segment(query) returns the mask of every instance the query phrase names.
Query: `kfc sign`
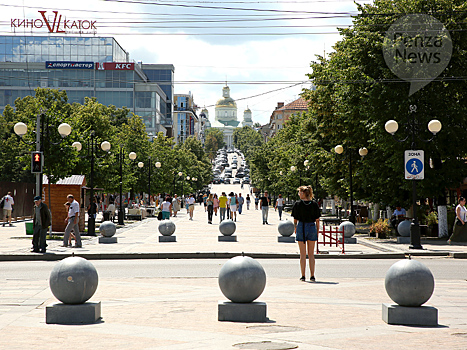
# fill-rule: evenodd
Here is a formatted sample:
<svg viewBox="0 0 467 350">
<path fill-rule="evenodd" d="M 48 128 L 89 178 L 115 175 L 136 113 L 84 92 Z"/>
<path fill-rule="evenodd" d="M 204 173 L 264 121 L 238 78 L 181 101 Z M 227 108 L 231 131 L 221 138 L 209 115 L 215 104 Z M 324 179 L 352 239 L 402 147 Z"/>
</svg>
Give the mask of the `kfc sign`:
<svg viewBox="0 0 467 350">
<path fill-rule="evenodd" d="M 134 70 L 134 63 L 122 63 L 110 62 L 107 62 L 103 63 L 96 63 L 96 69 L 99 70 Z"/>
<path fill-rule="evenodd" d="M 32 28 L 36 29 L 47 28 L 49 33 L 57 33 L 61 34 L 66 33 L 78 33 L 82 34 L 91 33 L 95 34 L 97 30 L 95 21 L 83 19 L 77 20 L 68 20 L 56 11 L 52 11 L 53 15 L 46 15 L 46 11 L 38 11 L 42 18 L 30 19 L 11 19 L 10 24 L 11 28 Z"/>
</svg>

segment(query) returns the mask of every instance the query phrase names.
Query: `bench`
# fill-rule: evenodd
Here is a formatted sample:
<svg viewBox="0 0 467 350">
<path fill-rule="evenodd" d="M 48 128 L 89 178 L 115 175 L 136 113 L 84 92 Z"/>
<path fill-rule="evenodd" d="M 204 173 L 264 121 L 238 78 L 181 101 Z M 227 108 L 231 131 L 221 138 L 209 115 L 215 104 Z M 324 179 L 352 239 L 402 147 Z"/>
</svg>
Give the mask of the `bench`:
<svg viewBox="0 0 467 350">
<path fill-rule="evenodd" d="M 137 220 L 141 221 L 143 217 L 141 210 L 142 209 L 128 209 L 128 213 L 126 216 L 128 220 Z"/>
</svg>

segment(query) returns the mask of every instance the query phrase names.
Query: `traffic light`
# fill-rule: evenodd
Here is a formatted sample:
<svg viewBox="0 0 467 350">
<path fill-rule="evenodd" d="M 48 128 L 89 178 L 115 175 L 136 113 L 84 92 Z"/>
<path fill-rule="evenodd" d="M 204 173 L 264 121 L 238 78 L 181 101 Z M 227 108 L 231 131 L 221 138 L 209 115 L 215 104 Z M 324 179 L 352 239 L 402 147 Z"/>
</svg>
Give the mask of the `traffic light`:
<svg viewBox="0 0 467 350">
<path fill-rule="evenodd" d="M 31 160 L 32 160 L 31 165 L 31 172 L 34 173 L 42 173 L 43 163 L 43 153 L 41 152 L 32 152 L 31 155 L 32 155 Z"/>
</svg>

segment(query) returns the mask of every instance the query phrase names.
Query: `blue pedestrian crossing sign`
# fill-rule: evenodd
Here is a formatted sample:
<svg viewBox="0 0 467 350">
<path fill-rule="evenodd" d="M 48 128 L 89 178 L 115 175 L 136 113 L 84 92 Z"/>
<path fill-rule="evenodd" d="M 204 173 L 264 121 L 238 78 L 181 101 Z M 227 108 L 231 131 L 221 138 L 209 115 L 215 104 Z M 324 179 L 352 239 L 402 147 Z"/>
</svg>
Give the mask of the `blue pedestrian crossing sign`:
<svg viewBox="0 0 467 350">
<path fill-rule="evenodd" d="M 406 150 L 404 159 L 405 167 L 405 179 L 412 180 L 420 180 L 424 179 L 424 150 Z"/>
</svg>

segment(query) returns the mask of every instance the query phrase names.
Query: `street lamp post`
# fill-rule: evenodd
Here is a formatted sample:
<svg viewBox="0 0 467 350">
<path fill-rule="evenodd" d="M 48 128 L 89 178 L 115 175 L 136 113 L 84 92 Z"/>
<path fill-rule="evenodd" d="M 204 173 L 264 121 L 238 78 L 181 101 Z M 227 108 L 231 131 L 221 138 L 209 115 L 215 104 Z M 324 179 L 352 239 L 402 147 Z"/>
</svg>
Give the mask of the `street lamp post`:
<svg viewBox="0 0 467 350">
<path fill-rule="evenodd" d="M 23 122 L 19 122 L 14 125 L 14 131 L 16 135 L 20 137 L 21 141 L 29 145 L 36 145 L 36 152 L 40 152 L 44 153 L 44 139 L 50 140 L 50 129 L 49 120 L 46 115 L 45 118 L 41 118 L 45 113 L 41 110 L 36 117 L 36 141 L 28 142 L 23 139 L 23 136 L 27 133 L 28 129 L 27 125 Z M 65 137 L 67 137 L 71 132 L 71 126 L 66 123 L 61 123 L 57 129 L 59 133 L 62 138 L 63 139 L 55 143 L 49 142 L 53 145 L 57 145 L 61 143 Z M 42 196 L 42 166 L 41 168 L 41 172 L 36 174 L 36 195 L 43 197 Z M 49 208 L 51 208 L 50 189 L 50 178 L 49 181 Z"/>
<path fill-rule="evenodd" d="M 187 176 L 186 179 L 188 184 L 189 184 L 188 181 L 190 181 L 190 176 Z M 182 184 L 182 190 L 183 188 L 183 182 Z"/>
<path fill-rule="evenodd" d="M 353 177 L 352 170 L 352 149 L 348 152 L 349 158 L 349 176 L 350 198 L 350 203 L 351 209 L 350 207 L 349 221 L 355 224 L 356 220 L 354 208 L 353 193 L 353 185 L 352 181 Z M 334 149 L 334 150 L 337 154 L 341 154 L 345 151 L 342 145 L 337 145 Z M 368 154 L 368 150 L 364 147 L 363 147 L 359 149 L 359 155 L 363 157 L 367 155 Z"/>
<path fill-rule="evenodd" d="M 94 166 L 95 158 L 102 158 L 97 155 L 97 139 L 93 130 L 90 135 L 90 139 L 88 141 L 88 152 L 87 156 L 90 156 L 91 161 L 90 180 L 90 212 L 88 216 L 88 235 L 95 236 L 95 208 L 93 204 L 94 192 Z M 109 152 L 111 146 L 108 141 L 103 141 L 100 146 L 104 152 Z M 82 148 L 82 144 L 79 142 L 75 142 L 71 145 L 79 152 Z"/>
<path fill-rule="evenodd" d="M 184 196 L 184 192 L 183 187 L 184 183 L 183 174 L 181 171 L 179 172 L 178 173 L 179 178 L 183 179 L 182 180 L 182 194 L 181 192 L 182 197 Z"/>
<path fill-rule="evenodd" d="M 441 122 L 435 119 L 431 120 L 428 124 L 428 129 L 434 136 L 427 140 L 423 139 L 418 135 L 421 131 L 421 127 L 415 116 L 417 105 L 410 105 L 409 109 L 409 113 L 405 127 L 407 135 L 404 139 L 398 139 L 394 136 L 398 129 L 398 123 L 394 120 L 389 120 L 385 125 L 385 130 L 389 133 L 399 142 L 404 142 L 411 136 L 411 146 L 412 150 L 416 150 L 416 138 L 423 142 L 431 142 L 442 127 Z M 408 249 L 423 249 L 421 244 L 420 229 L 417 212 L 417 195 L 416 180 L 412 178 L 412 197 L 413 217 L 413 221 L 411 225 L 410 236 L 411 243 Z"/>
<path fill-rule="evenodd" d="M 152 168 L 151 157 L 149 157 L 149 161 L 148 168 L 149 166 L 148 177 L 148 196 L 147 205 L 150 206 L 151 192 L 151 170 Z M 161 166 L 161 163 L 156 161 L 155 166 L 158 170 Z M 139 162 L 138 165 L 138 167 L 142 168 L 144 167 L 144 163 L 143 162 Z M 175 188 L 174 186 L 174 190 L 175 192 Z"/>
</svg>

